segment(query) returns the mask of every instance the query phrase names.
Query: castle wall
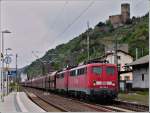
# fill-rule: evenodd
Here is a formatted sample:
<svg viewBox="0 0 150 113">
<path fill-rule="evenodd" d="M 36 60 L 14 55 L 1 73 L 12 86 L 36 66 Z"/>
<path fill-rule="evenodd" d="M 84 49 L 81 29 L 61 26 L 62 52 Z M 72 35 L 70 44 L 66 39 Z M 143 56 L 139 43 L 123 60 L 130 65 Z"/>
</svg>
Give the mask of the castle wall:
<svg viewBox="0 0 150 113">
<path fill-rule="evenodd" d="M 109 20 L 110 20 L 112 25 L 113 25 L 114 28 L 118 27 L 122 25 L 122 16 L 120 15 L 112 15 L 114 16 L 109 16 Z"/>
<path fill-rule="evenodd" d="M 121 4 L 121 15 L 115 15 L 109 16 L 109 19 L 114 28 L 116 28 L 123 25 L 124 24 L 130 19 L 130 4 Z"/>
</svg>

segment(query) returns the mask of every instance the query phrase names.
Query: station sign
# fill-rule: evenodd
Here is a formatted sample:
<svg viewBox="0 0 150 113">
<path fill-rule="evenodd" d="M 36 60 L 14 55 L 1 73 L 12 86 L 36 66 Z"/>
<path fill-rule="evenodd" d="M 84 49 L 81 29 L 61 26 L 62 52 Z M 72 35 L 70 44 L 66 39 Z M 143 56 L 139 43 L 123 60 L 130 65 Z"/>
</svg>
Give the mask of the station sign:
<svg viewBox="0 0 150 113">
<path fill-rule="evenodd" d="M 12 70 L 14 71 L 8 71 L 8 75 L 11 76 L 16 76 L 16 70 Z"/>
<path fill-rule="evenodd" d="M 10 64 L 12 60 L 10 56 L 6 56 L 4 60 L 6 64 Z"/>
</svg>

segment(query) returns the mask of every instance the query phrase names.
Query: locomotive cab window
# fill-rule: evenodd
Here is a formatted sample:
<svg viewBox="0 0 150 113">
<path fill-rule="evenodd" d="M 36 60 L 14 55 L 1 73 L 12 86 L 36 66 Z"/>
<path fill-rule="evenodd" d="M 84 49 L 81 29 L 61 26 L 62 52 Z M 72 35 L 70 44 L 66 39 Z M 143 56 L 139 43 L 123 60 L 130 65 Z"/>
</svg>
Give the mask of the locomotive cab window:
<svg viewBox="0 0 150 113">
<path fill-rule="evenodd" d="M 64 78 L 64 73 L 60 73 L 62 74 L 59 74 L 55 77 L 60 79 Z"/>
<path fill-rule="evenodd" d="M 93 67 L 92 72 L 93 70 L 93 73 L 100 75 L 102 74 L 102 67 Z"/>
<path fill-rule="evenodd" d="M 61 73 L 60 76 L 60 78 L 64 78 L 64 73 Z"/>
<path fill-rule="evenodd" d="M 57 73 L 56 78 L 60 78 L 60 75 L 58 74 Z"/>
<path fill-rule="evenodd" d="M 106 71 L 107 75 L 114 75 L 115 70 L 114 67 L 106 67 Z"/>
<path fill-rule="evenodd" d="M 70 70 L 70 76 L 76 76 L 76 70 L 72 70 L 71 72 Z"/>
<path fill-rule="evenodd" d="M 82 68 L 77 70 L 77 75 L 79 75 L 77 76 L 82 75 L 86 73 L 86 68 Z"/>
</svg>

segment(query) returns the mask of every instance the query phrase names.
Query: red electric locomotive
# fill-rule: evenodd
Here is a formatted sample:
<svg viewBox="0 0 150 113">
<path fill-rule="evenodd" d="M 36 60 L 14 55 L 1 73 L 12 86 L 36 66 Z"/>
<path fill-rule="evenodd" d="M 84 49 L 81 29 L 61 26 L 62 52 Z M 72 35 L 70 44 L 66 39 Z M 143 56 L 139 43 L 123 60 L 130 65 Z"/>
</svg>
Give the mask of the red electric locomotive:
<svg viewBox="0 0 150 113">
<path fill-rule="evenodd" d="M 25 86 L 38 88 L 47 90 L 55 91 L 71 95 L 74 95 L 80 97 L 95 97 L 109 99 L 113 99 L 117 97 L 118 91 L 118 77 L 117 68 L 115 64 L 103 63 L 91 63 L 76 67 L 69 69 L 69 68 L 62 71 L 57 72 L 54 72 L 46 76 L 40 77 L 33 80 L 27 81 L 25 82 Z"/>
<path fill-rule="evenodd" d="M 111 97 L 109 98 L 113 99 L 117 96 L 118 90 L 118 76 L 117 69 L 116 65 L 112 64 L 94 63 L 91 64 L 88 64 L 77 67 L 61 72 L 60 73 L 65 76 L 61 76 L 63 77 L 58 82 L 56 78 L 56 87 L 58 83 L 59 85 L 59 89 L 61 89 L 61 87 L 65 88 L 68 92 L 77 96 L 81 96 L 85 97 L 86 96 L 102 98 L 107 97 L 105 98 Z M 56 89 L 58 88 L 57 86 Z"/>
</svg>

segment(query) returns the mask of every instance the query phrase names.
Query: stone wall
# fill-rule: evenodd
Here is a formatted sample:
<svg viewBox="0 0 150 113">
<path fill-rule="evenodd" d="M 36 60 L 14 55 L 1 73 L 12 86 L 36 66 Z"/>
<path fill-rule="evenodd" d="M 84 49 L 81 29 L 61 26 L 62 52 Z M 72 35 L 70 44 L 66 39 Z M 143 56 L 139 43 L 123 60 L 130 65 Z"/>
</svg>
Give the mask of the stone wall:
<svg viewBox="0 0 150 113">
<path fill-rule="evenodd" d="M 121 12 L 122 18 L 122 22 L 125 23 L 130 19 L 130 4 L 122 4 L 121 7 Z"/>
<path fill-rule="evenodd" d="M 112 15 L 114 16 L 109 16 L 109 19 L 114 28 L 116 28 L 122 25 L 122 16 L 120 15 Z"/>
</svg>

